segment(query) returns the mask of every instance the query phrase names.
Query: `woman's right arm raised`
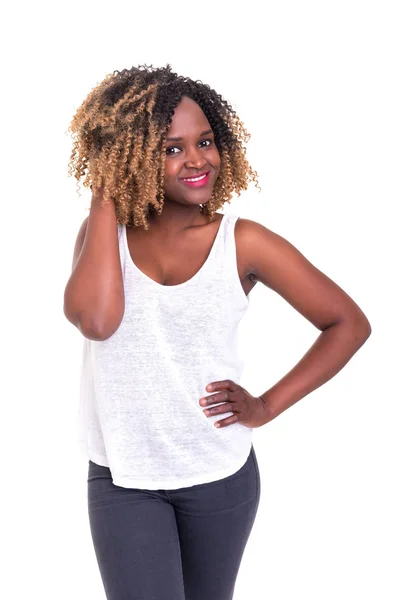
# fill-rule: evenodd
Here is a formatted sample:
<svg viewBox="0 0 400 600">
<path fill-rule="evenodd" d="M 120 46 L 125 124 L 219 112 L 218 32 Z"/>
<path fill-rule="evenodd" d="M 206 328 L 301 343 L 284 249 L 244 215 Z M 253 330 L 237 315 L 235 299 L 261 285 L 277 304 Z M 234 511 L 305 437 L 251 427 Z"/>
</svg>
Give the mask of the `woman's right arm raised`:
<svg viewBox="0 0 400 600">
<path fill-rule="evenodd" d="M 125 309 L 124 289 L 118 242 L 118 229 L 114 201 L 110 198 L 106 204 L 100 205 L 103 197 L 102 189 L 98 188 L 93 194 L 89 216 L 83 221 L 76 240 L 73 259 L 72 273 L 67 283 L 64 294 L 64 313 L 67 319 L 79 329 L 83 336 L 91 340 L 100 341 L 107 339 L 117 330 L 122 320 Z"/>
</svg>

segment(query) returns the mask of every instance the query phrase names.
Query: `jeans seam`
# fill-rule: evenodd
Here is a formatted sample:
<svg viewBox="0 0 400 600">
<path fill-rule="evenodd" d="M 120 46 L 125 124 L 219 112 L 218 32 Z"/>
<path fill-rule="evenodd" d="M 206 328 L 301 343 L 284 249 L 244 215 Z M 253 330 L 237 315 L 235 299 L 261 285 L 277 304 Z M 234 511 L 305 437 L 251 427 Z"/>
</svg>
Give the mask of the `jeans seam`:
<svg viewBox="0 0 400 600">
<path fill-rule="evenodd" d="M 256 475 L 256 485 L 257 493 L 256 495 L 258 499 L 257 500 L 253 517 L 253 523 L 254 523 L 258 509 L 259 504 L 261 495 L 261 483 L 260 479 L 261 479 L 259 470 L 255 453 L 254 447 L 252 445 L 252 450 L 251 452 Z"/>
</svg>

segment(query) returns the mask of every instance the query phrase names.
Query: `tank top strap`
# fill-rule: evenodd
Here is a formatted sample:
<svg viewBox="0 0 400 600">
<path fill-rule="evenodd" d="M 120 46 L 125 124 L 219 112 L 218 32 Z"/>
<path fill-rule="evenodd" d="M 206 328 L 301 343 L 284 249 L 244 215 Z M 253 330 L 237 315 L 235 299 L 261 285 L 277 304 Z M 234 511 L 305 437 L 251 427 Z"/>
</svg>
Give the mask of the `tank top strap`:
<svg viewBox="0 0 400 600">
<path fill-rule="evenodd" d="M 118 234 L 118 239 L 120 258 L 121 266 L 124 274 L 125 269 L 126 259 L 126 254 L 124 241 L 123 234 L 123 230 L 124 226 L 122 224 L 118 223 L 117 222 Z"/>
<path fill-rule="evenodd" d="M 118 236 L 119 242 L 121 242 L 123 229 L 123 225 L 117 222 Z"/>
<path fill-rule="evenodd" d="M 241 216 L 232 213 L 225 216 L 224 222 L 224 226 L 221 237 L 221 242 L 216 248 L 216 260 L 220 261 L 223 266 L 224 279 L 227 281 L 230 293 L 231 302 L 244 309 L 248 307 L 249 301 L 243 289 L 238 269 L 238 257 L 235 231 L 237 222 Z"/>
</svg>

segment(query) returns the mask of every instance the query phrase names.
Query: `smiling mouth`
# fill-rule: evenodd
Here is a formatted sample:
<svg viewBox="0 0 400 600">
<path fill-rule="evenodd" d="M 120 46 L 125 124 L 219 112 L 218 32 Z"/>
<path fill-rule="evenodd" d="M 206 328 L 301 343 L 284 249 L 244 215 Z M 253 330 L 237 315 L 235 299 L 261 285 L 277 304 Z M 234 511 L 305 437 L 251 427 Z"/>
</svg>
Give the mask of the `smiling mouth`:
<svg viewBox="0 0 400 600">
<path fill-rule="evenodd" d="M 208 182 L 210 174 L 210 171 L 200 176 L 189 178 L 180 178 L 180 181 L 184 184 L 188 185 L 192 187 L 200 187 L 204 185 Z"/>
</svg>

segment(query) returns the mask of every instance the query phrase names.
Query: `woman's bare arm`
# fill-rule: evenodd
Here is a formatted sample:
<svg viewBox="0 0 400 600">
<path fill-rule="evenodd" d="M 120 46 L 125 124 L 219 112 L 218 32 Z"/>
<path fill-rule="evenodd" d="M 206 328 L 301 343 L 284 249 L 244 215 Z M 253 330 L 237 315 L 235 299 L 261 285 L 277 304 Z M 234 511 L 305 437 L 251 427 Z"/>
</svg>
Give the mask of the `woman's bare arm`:
<svg viewBox="0 0 400 600">
<path fill-rule="evenodd" d="M 64 313 L 67 319 L 78 328 L 85 338 L 97 341 L 106 339 L 112 335 L 120 325 L 125 309 L 124 291 L 118 243 L 118 232 L 115 205 L 111 198 L 106 204 L 100 205 L 103 197 L 102 189 L 98 189 L 93 195 L 89 215 L 82 224 L 75 243 L 72 271 L 64 292 Z"/>
</svg>

